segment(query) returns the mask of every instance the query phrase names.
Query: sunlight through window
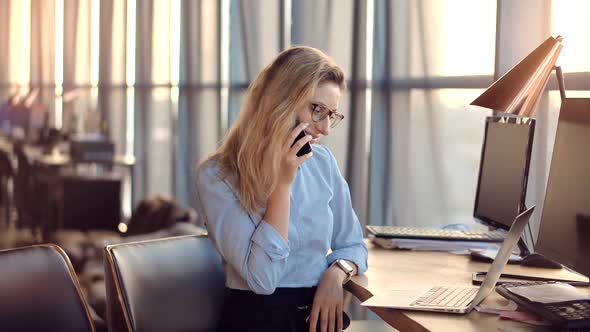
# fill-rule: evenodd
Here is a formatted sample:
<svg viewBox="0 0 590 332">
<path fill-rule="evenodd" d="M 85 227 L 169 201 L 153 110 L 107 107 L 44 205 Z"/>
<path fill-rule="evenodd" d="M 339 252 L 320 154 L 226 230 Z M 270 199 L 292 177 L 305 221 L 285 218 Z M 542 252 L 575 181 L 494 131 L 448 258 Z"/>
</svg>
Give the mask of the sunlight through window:
<svg viewBox="0 0 590 332">
<path fill-rule="evenodd" d="M 64 33 L 64 0 L 56 0 L 55 14 L 55 81 L 55 124 L 57 128 L 61 128 L 63 124 L 63 105 L 62 101 L 63 87 L 63 51 L 64 39 L 63 41 Z"/>
<path fill-rule="evenodd" d="M 553 36 L 561 35 L 563 38 L 563 48 L 558 61 L 558 65 L 561 65 L 565 72 L 586 72 L 590 71 L 590 43 L 588 42 L 590 34 L 590 22 L 587 17 L 590 12 L 590 2 L 586 0 L 561 0 L 559 1 L 552 1 L 551 31 Z"/>
</svg>

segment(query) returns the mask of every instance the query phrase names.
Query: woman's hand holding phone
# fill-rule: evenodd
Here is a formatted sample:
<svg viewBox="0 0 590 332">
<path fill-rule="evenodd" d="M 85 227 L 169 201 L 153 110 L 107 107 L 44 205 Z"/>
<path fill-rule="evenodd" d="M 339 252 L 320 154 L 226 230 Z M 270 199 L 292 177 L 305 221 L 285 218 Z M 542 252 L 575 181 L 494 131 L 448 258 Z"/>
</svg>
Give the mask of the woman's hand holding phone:
<svg viewBox="0 0 590 332">
<path fill-rule="evenodd" d="M 305 144 L 298 150 L 298 151 L 296 155 L 299 157 L 300 157 L 309 153 L 312 152 L 311 145 L 309 142 Z M 293 143 L 293 145 L 298 141 L 304 137 L 306 136 L 306 134 L 304 130 L 300 131 L 298 135 Z"/>
<path fill-rule="evenodd" d="M 279 179 L 279 185 L 283 184 L 290 186 L 295 176 L 297 168 L 305 161 L 312 157 L 313 153 L 311 151 L 301 156 L 297 154 L 304 146 L 310 142 L 312 138 L 311 135 L 305 135 L 301 138 L 297 139 L 298 135 L 309 125 L 306 123 L 300 123 L 293 129 L 283 147 L 280 176 Z"/>
</svg>

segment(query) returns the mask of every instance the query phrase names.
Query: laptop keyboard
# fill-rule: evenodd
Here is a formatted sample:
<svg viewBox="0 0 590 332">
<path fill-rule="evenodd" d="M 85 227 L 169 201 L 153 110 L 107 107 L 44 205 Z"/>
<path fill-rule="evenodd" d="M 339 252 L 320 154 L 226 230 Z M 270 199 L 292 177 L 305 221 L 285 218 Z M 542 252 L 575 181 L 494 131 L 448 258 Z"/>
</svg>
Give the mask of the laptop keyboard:
<svg viewBox="0 0 590 332">
<path fill-rule="evenodd" d="M 442 229 L 436 229 L 416 227 L 384 226 L 368 225 L 366 227 L 369 232 L 377 237 L 390 238 L 430 239 L 431 240 L 462 241 L 502 242 L 506 236 L 498 232 L 490 231 L 469 231 Z"/>
<path fill-rule="evenodd" d="M 411 304 L 413 306 L 426 306 L 430 307 L 434 306 L 445 307 L 462 307 L 472 301 L 479 288 L 471 287 L 445 287 L 435 286 Z"/>
</svg>

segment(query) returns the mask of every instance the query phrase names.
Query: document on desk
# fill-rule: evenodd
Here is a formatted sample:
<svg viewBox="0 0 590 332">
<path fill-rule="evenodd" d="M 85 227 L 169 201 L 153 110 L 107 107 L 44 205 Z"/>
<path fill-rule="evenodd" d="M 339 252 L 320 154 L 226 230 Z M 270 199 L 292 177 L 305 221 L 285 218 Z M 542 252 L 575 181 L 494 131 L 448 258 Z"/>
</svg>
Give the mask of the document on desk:
<svg viewBox="0 0 590 332">
<path fill-rule="evenodd" d="M 463 253 L 468 254 L 470 249 L 499 250 L 501 243 L 469 241 L 448 241 L 436 240 L 414 239 L 384 238 L 375 237 L 371 240 L 381 247 L 388 249 L 404 249 L 420 251 L 439 251 L 459 253 Z"/>
<path fill-rule="evenodd" d="M 540 317 L 532 313 L 524 311 L 518 311 L 518 305 L 514 302 L 509 300 L 505 305 L 497 304 L 489 304 L 481 303 L 477 306 L 474 309 L 481 313 L 484 313 L 497 315 L 501 318 L 508 319 L 525 323 L 537 326 L 545 326 L 551 324 L 547 322 Z"/>
<path fill-rule="evenodd" d="M 532 285 L 513 287 L 507 287 L 508 290 L 513 293 L 524 297 L 530 301 L 544 303 L 550 303 L 585 300 L 590 300 L 590 296 L 581 292 L 573 286 L 565 283 L 551 283 L 547 284 Z"/>
<path fill-rule="evenodd" d="M 500 315 L 501 313 L 508 312 L 512 312 L 517 310 L 518 309 L 518 305 L 514 302 L 510 300 L 505 304 L 504 305 L 500 304 L 489 304 L 481 303 L 474 308 L 477 311 L 482 313 L 486 313 Z"/>
</svg>

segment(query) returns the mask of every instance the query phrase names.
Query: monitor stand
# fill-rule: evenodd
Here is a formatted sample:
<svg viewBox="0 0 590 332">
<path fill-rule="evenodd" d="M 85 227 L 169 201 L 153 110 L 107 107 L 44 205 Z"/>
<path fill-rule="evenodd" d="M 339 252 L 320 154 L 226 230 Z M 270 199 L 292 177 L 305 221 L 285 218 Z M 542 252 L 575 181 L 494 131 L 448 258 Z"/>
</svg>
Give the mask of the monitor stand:
<svg viewBox="0 0 590 332">
<path fill-rule="evenodd" d="M 531 253 L 528 248 L 522 236 L 521 236 L 518 242 L 518 246 L 520 250 L 520 255 L 522 259 L 519 264 L 523 266 L 557 269 L 561 269 L 562 265 L 541 255 L 537 253 Z M 523 206 L 523 212 L 526 208 L 526 206 Z M 526 226 L 530 227 L 530 224 Z"/>
<path fill-rule="evenodd" d="M 522 260 L 520 261 L 520 265 L 524 266 L 545 268 L 556 269 L 561 269 L 562 265 L 541 255 L 537 253 L 530 253 L 527 246 L 522 237 L 519 240 L 518 244 L 521 254 Z"/>
<path fill-rule="evenodd" d="M 518 240 L 518 245 L 520 252 L 520 260 L 511 260 L 507 263 L 512 264 L 519 264 L 523 266 L 546 268 L 556 269 L 560 269 L 562 268 L 561 264 L 551 260 L 537 253 L 530 253 L 522 237 Z M 495 258 L 495 253 L 489 254 L 482 253 L 478 251 L 472 251 L 471 254 L 471 258 L 474 260 L 486 262 L 491 263 Z"/>
<path fill-rule="evenodd" d="M 541 255 L 537 253 L 531 253 L 528 248 L 522 236 L 521 236 L 517 244 L 520 252 L 520 257 L 523 259 L 511 261 L 510 259 L 509 263 L 515 264 L 519 264 L 523 266 L 536 267 L 554 269 L 561 269 L 562 265 Z M 485 254 L 478 252 L 472 252 L 470 257 L 474 260 L 486 262 L 492 263 L 495 258 L 495 254 L 491 255 Z"/>
</svg>

